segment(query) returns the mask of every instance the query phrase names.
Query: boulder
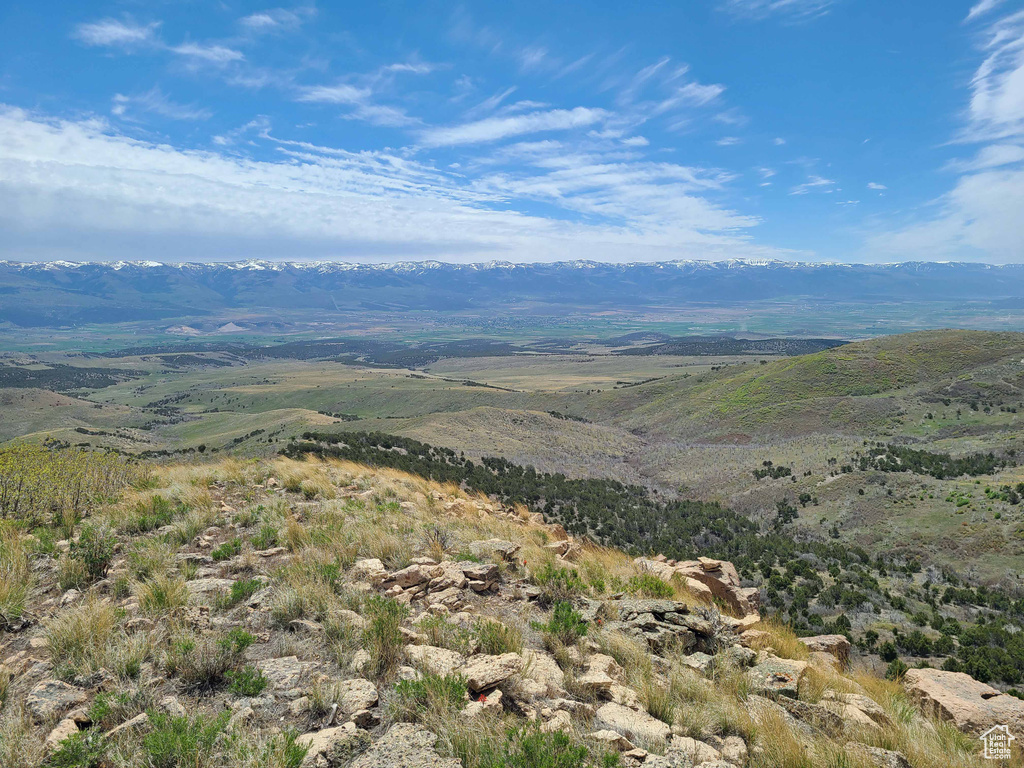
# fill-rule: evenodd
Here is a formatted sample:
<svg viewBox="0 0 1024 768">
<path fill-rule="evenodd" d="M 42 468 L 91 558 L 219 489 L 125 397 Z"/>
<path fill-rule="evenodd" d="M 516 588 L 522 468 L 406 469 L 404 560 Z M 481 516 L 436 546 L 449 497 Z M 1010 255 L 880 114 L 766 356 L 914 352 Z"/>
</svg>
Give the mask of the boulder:
<svg viewBox="0 0 1024 768">
<path fill-rule="evenodd" d="M 491 689 L 517 675 L 522 671 L 524 664 L 523 658 L 518 653 L 508 653 L 495 656 L 483 654 L 471 657 L 460 672 L 467 678 L 467 686 L 473 693 Z"/>
<path fill-rule="evenodd" d="M 836 634 L 802 638 L 801 642 L 812 652 L 825 652 L 835 657 L 844 668 L 848 666 L 851 643 L 845 636 Z"/>
<path fill-rule="evenodd" d="M 80 731 L 78 723 L 73 718 L 65 718 L 59 722 L 55 728 L 50 732 L 45 741 L 45 747 L 47 751 L 54 751 L 58 749 L 63 741 L 78 733 Z"/>
<path fill-rule="evenodd" d="M 523 678 L 520 685 L 528 688 L 528 693 L 532 693 L 536 697 L 559 697 L 565 695 L 564 684 L 564 674 L 554 657 L 544 651 L 525 651 L 524 658 Z M 532 682 L 535 686 L 526 686 Z"/>
<path fill-rule="evenodd" d="M 434 748 L 437 736 L 417 725 L 405 723 L 400 723 L 392 726 L 385 735 L 369 749 L 350 764 L 350 768 L 462 768 L 461 761 L 455 758 L 441 758 Z"/>
<path fill-rule="evenodd" d="M 191 596 L 205 596 L 230 591 L 234 583 L 232 579 L 212 578 L 200 578 L 187 582 L 187 587 Z"/>
<path fill-rule="evenodd" d="M 613 702 L 609 702 L 601 706 L 595 714 L 594 725 L 601 729 L 608 729 L 613 730 L 621 734 L 631 741 L 642 740 L 652 741 L 667 740 L 671 735 L 671 728 L 663 722 L 644 712 L 631 709 Z"/>
<path fill-rule="evenodd" d="M 587 738 L 600 744 L 606 748 L 615 750 L 621 752 L 626 752 L 635 748 L 631 742 L 619 733 L 613 730 L 600 730 L 588 734 Z"/>
<path fill-rule="evenodd" d="M 960 730 L 974 736 L 979 736 L 994 725 L 1006 725 L 1014 733 L 1024 733 L 1024 701 L 1003 693 L 962 673 L 930 669 L 910 669 L 904 677 L 904 684 L 907 692 L 918 704 L 925 713 L 954 725 Z"/>
<path fill-rule="evenodd" d="M 80 689 L 54 679 L 48 679 L 39 683 L 30 690 L 25 701 L 28 712 L 38 721 L 45 721 L 53 718 L 74 706 L 84 703 L 87 698 L 86 693 Z"/>
<path fill-rule="evenodd" d="M 345 725 L 303 734 L 296 739 L 297 744 L 308 749 L 302 764 L 303 768 L 325 768 L 329 766 L 344 765 L 354 754 L 358 754 L 370 741 L 367 733 L 356 728 L 354 723 L 346 723 Z"/>
<path fill-rule="evenodd" d="M 347 715 L 376 706 L 378 699 L 378 693 L 375 685 L 368 680 L 357 678 L 336 683 L 336 689 L 339 700 L 339 710 Z"/>
<path fill-rule="evenodd" d="M 515 561 L 521 548 L 519 544 L 499 539 L 473 541 L 469 545 L 470 552 L 476 557 L 482 560 L 503 560 L 510 563 Z"/>
<path fill-rule="evenodd" d="M 680 755 L 687 759 L 694 765 L 721 760 L 723 756 L 721 752 L 707 744 L 689 737 L 673 736 L 666 752 L 666 757 L 672 757 Z"/>
<path fill-rule="evenodd" d="M 834 711 L 851 724 L 877 729 L 890 726 L 892 722 L 886 710 L 870 698 L 862 694 L 851 694 L 839 693 L 830 690 L 824 692 L 821 703 Z"/>
<path fill-rule="evenodd" d="M 378 559 L 374 558 L 358 559 L 347 574 L 352 581 L 358 581 L 367 582 L 375 586 L 384 581 L 387 577 L 387 571 L 383 563 Z"/>
<path fill-rule="evenodd" d="M 748 748 L 743 738 L 734 735 L 725 737 L 723 746 L 721 752 L 723 760 L 733 765 L 742 766 L 746 765 L 748 758 Z"/>
<path fill-rule="evenodd" d="M 422 566 L 414 564 L 391 574 L 382 582 L 386 586 L 395 585 L 404 589 L 408 589 L 427 582 L 431 579 L 427 569 Z"/>
<path fill-rule="evenodd" d="M 465 664 L 466 660 L 464 656 L 448 649 L 425 645 L 411 645 L 406 647 L 406 654 L 410 662 L 416 667 L 427 673 L 441 676 L 445 676 L 453 673 Z"/>
<path fill-rule="evenodd" d="M 778 695 L 796 698 L 798 693 L 799 684 L 808 666 L 808 662 L 769 657 L 748 670 L 747 674 L 752 684 L 753 691 L 759 694 Z"/>
<path fill-rule="evenodd" d="M 845 746 L 849 753 L 865 758 L 878 768 L 912 768 L 911 764 L 904 755 L 898 752 L 870 746 L 855 742 L 848 742 Z"/>
</svg>

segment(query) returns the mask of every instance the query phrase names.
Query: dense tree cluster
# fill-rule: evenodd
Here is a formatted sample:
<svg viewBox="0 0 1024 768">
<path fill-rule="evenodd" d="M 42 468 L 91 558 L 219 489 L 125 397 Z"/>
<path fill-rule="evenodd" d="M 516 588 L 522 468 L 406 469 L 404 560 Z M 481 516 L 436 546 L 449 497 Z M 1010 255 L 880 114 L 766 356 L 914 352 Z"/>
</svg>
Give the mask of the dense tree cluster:
<svg viewBox="0 0 1024 768">
<path fill-rule="evenodd" d="M 860 456 L 859 463 L 861 471 L 875 470 L 887 472 L 909 472 L 931 476 L 938 479 L 956 478 L 965 475 L 971 476 L 988 475 L 1007 466 L 1014 466 L 1015 462 L 1012 455 L 998 456 L 991 452 L 985 453 L 977 453 L 961 457 L 887 444 L 881 444 L 870 447 L 866 455 Z"/>
</svg>

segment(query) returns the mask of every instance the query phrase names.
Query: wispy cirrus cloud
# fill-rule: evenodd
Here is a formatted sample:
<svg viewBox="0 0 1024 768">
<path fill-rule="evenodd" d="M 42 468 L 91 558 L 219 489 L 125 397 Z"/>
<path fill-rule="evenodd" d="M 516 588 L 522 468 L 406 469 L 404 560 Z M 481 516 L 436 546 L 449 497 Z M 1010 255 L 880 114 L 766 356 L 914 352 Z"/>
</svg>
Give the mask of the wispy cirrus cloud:
<svg viewBox="0 0 1024 768">
<path fill-rule="evenodd" d="M 430 128 L 420 133 L 420 143 L 427 147 L 451 146 L 492 142 L 511 137 L 527 134 L 552 131 L 561 131 L 588 127 L 600 122 L 610 115 L 606 110 L 595 108 L 578 107 L 571 109 L 557 109 L 510 116 L 492 117 L 458 125 Z"/>
<path fill-rule="evenodd" d="M 159 87 L 155 86 L 153 88 L 140 94 L 128 95 L 117 93 L 113 98 L 112 114 L 121 117 L 130 117 L 133 112 L 153 113 L 174 120 L 205 120 L 210 118 L 213 114 L 209 109 L 177 103 L 168 98 Z"/>
<path fill-rule="evenodd" d="M 241 18 L 238 22 L 241 27 L 250 33 L 261 34 L 276 33 L 298 29 L 306 21 L 317 14 L 314 6 L 295 9 L 275 8 L 253 13 Z"/>
<path fill-rule="evenodd" d="M 790 191 L 790 195 L 805 195 L 813 192 L 826 193 L 831 193 L 835 191 L 836 181 L 815 175 L 810 175 L 807 181 L 794 187 Z"/>
<path fill-rule="evenodd" d="M 1024 225 L 1019 212 L 1024 209 L 1024 9 L 989 21 L 978 33 L 980 62 L 972 79 L 964 127 L 955 138 L 955 143 L 980 145 L 972 158 L 947 162 L 944 169 L 960 174 L 951 190 L 929 202 L 921 214 L 887 231 L 876 232 L 867 242 L 868 252 L 885 258 L 895 254 L 900 258 L 950 258 L 1020 262 Z M 987 16 L 1002 3 L 985 0 L 973 6 L 967 20 Z"/>
<path fill-rule="evenodd" d="M 774 16 L 778 16 L 794 19 L 807 19 L 824 15 L 840 0 L 722 0 L 720 8 L 737 17 L 758 20 Z"/>
<path fill-rule="evenodd" d="M 245 56 L 241 51 L 222 45 L 187 42 L 179 45 L 170 47 L 170 51 L 183 57 L 201 61 L 216 65 L 223 65 L 244 60 Z"/>
<path fill-rule="evenodd" d="M 537 173 L 487 174 L 472 181 L 395 152 L 353 152 L 301 142 L 272 140 L 265 121 L 255 127 L 258 140 L 276 142 L 284 157 L 277 161 L 177 148 L 127 137 L 99 121 L 52 120 L 0 106 L 0 221 L 7 243 L 29 258 L 90 258 L 101 248 L 107 258 L 123 258 L 144 249 L 155 258 L 177 259 L 185 250 L 195 258 L 281 257 L 295 255 L 382 260 L 442 255 L 446 260 L 465 261 L 495 258 L 538 261 L 577 258 L 628 260 L 643 252 L 647 258 L 777 256 L 783 253 L 754 245 L 741 233 L 758 221 L 713 204 L 701 192 L 718 190 L 732 178 L 728 174 L 665 163 L 610 161 L 604 156 L 561 151 L 556 142 L 534 152 Z M 559 207 L 564 216 L 535 216 L 508 210 L 509 200 L 540 200 Z"/>
<path fill-rule="evenodd" d="M 1002 4 L 1006 0 L 981 0 L 971 7 L 967 16 L 964 22 L 969 22 L 990 12 Z"/>
<path fill-rule="evenodd" d="M 161 23 L 139 24 L 133 21 L 108 18 L 94 22 L 79 24 L 74 30 L 71 36 L 87 45 L 101 47 L 115 47 L 130 48 L 153 43 L 156 39 L 156 33 Z"/>
</svg>

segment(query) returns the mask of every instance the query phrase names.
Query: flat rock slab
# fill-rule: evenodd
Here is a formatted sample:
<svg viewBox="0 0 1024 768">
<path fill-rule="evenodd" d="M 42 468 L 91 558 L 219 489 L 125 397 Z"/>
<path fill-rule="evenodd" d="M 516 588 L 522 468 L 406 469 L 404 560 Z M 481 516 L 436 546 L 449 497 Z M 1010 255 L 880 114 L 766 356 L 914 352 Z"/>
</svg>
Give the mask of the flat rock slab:
<svg viewBox="0 0 1024 768">
<path fill-rule="evenodd" d="M 971 735 L 978 736 L 995 725 L 1007 725 L 1012 733 L 1024 733 L 1024 701 L 1003 693 L 992 687 L 976 680 L 966 674 L 933 669 L 911 669 L 905 674 L 904 683 L 907 692 L 926 713 L 953 724 L 960 730 Z"/>
<path fill-rule="evenodd" d="M 464 656 L 454 651 L 444 648 L 422 645 L 411 645 L 406 647 L 406 655 L 413 665 L 425 672 L 440 676 L 446 676 L 452 674 L 465 664 L 466 660 Z"/>
<path fill-rule="evenodd" d="M 391 727 L 388 732 L 369 749 L 350 764 L 350 768 L 463 768 L 460 759 L 441 757 L 434 748 L 438 736 L 414 724 L 400 723 Z"/>
<path fill-rule="evenodd" d="M 255 665 L 268 679 L 272 687 L 277 689 L 286 690 L 297 687 L 303 675 L 317 665 L 312 662 L 301 662 L 294 656 L 262 660 Z"/>
<path fill-rule="evenodd" d="M 30 714 L 38 721 L 44 721 L 52 718 L 70 708 L 85 702 L 88 697 L 84 691 L 61 681 L 50 679 L 41 682 L 32 688 L 26 698 L 26 706 Z"/>
<path fill-rule="evenodd" d="M 752 667 L 748 672 L 755 693 L 786 696 L 797 699 L 799 684 L 808 666 L 808 663 L 803 661 L 775 658 L 770 658 Z"/>
<path fill-rule="evenodd" d="M 337 688 L 339 696 L 339 708 L 344 714 L 349 715 L 362 710 L 367 710 L 377 705 L 378 700 L 378 694 L 376 686 L 368 680 L 357 678 L 338 683 Z"/>
<path fill-rule="evenodd" d="M 671 728 L 665 723 L 642 711 L 637 711 L 609 701 L 598 709 L 595 715 L 594 726 L 601 730 L 608 729 L 618 732 L 634 743 L 638 740 L 667 740 L 671 735 Z"/>
<path fill-rule="evenodd" d="M 461 670 L 462 674 L 467 678 L 467 685 L 471 691 L 477 692 L 487 690 L 494 687 L 518 674 L 522 671 L 524 663 L 523 658 L 517 653 L 507 653 L 495 656 L 483 654 L 471 657 Z"/>
</svg>

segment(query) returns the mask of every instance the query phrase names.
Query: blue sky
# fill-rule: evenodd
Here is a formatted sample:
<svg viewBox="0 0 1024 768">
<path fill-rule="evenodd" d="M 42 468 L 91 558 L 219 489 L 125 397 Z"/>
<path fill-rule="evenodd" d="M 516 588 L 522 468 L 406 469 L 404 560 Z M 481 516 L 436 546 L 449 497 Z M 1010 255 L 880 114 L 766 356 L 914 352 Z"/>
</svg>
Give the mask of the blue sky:
<svg viewBox="0 0 1024 768">
<path fill-rule="evenodd" d="M 976 260 L 1024 262 L 1024 8 L 1022 0 L 664 0 L 660 2 L 328 3 L 278 6 L 237 2 L 9 2 L 0 5 L 0 259 L 169 260 L 283 259 L 511 261 L 769 258 L 814 261 Z"/>
</svg>

